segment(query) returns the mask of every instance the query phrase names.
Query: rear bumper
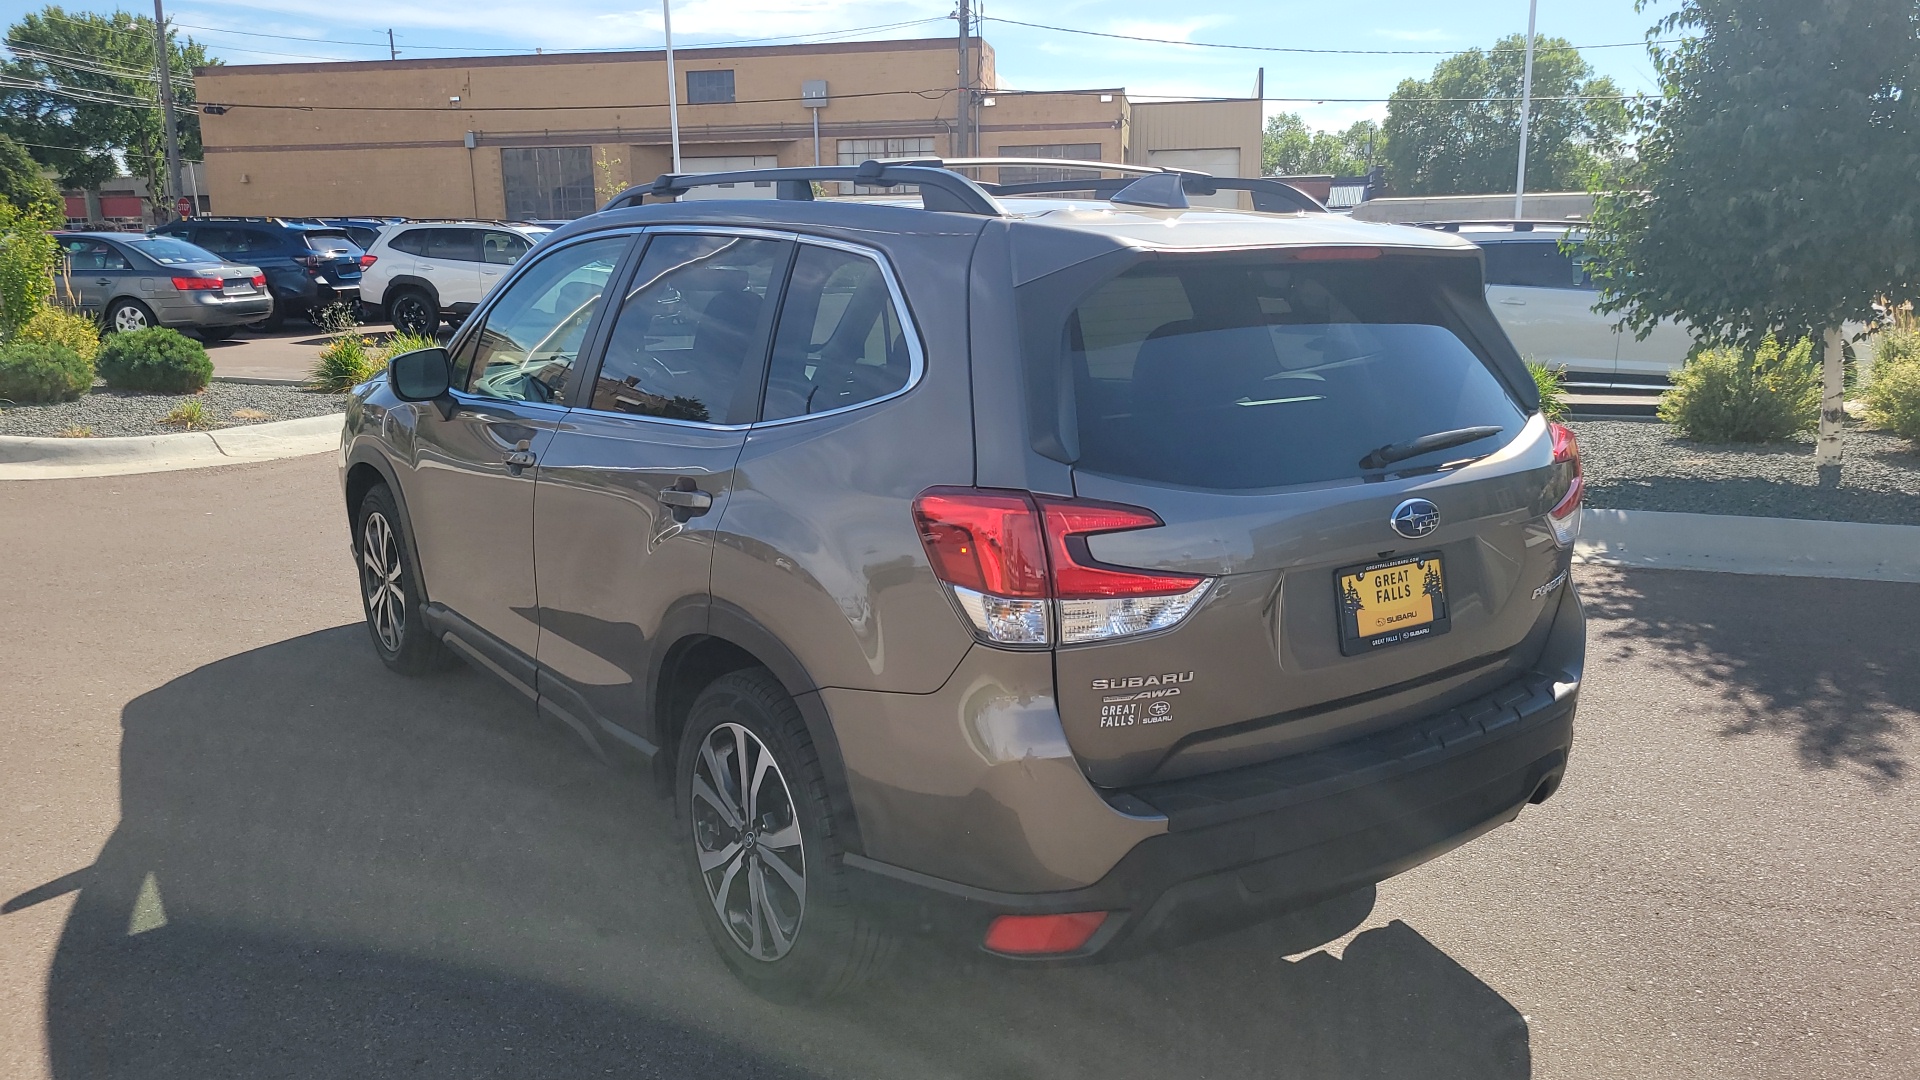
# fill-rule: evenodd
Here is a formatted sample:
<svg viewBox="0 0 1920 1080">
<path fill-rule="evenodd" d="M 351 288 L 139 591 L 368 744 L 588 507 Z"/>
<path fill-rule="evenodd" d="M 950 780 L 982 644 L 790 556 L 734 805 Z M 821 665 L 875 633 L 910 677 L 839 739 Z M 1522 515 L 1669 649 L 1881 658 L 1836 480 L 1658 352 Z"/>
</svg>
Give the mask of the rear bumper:
<svg viewBox="0 0 1920 1080">
<path fill-rule="evenodd" d="M 203 326 L 212 327 L 246 324 L 266 317 L 274 307 L 273 297 L 266 290 L 243 296 L 229 296 L 210 291 L 196 291 L 180 294 L 164 302 L 157 313 L 164 324 L 171 326 Z"/>
<path fill-rule="evenodd" d="M 1087 887 L 1054 892 L 1018 893 L 980 889 L 850 855 L 855 888 L 875 910 L 978 943 L 996 915 L 1110 911 L 1100 931 L 1076 954 L 1047 956 L 1052 962 L 1106 956 L 1178 941 L 1301 907 L 1374 883 L 1418 865 L 1515 817 L 1526 804 L 1550 796 L 1564 772 L 1571 744 L 1578 685 L 1531 674 L 1481 699 L 1413 725 L 1281 761 L 1107 795 L 1108 800 L 1127 814 L 1165 814 L 1167 831 L 1138 842 L 1102 879 Z"/>
</svg>

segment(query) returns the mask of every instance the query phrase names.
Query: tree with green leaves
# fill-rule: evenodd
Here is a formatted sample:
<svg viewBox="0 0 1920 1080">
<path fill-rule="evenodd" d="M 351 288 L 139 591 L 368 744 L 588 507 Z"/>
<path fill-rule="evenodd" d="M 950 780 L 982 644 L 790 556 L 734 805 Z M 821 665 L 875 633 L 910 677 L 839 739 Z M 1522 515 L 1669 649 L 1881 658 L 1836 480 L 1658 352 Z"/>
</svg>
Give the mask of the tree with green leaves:
<svg viewBox="0 0 1920 1080">
<path fill-rule="evenodd" d="M 1525 35 L 1510 35 L 1489 50 L 1471 49 L 1441 60 L 1427 80 L 1405 79 L 1391 94 L 1385 126 L 1387 179 L 1397 193 L 1411 196 L 1512 192 L 1519 150 L 1519 119 L 1524 75 Z M 1536 190 L 1585 190 L 1589 173 L 1621 156 L 1629 118 L 1618 87 L 1609 77 L 1595 77 L 1591 67 L 1564 38 L 1536 38 L 1528 160 L 1529 186 Z"/>
<path fill-rule="evenodd" d="M 45 174 L 42 165 L 34 159 L 26 148 L 10 137 L 0 133 L 0 197 L 22 211 L 40 203 L 59 203 L 59 192 Z"/>
<path fill-rule="evenodd" d="M 56 170 L 67 187 L 94 187 L 125 169 L 148 179 L 157 198 L 165 191 L 164 123 L 159 107 L 154 22 L 147 16 L 118 12 L 108 15 L 68 11 L 51 6 L 22 18 L 7 31 L 6 45 L 13 56 L 0 66 L 0 131 L 26 145 L 36 159 Z M 201 151 L 192 70 L 210 63 L 203 45 L 169 35 L 169 59 L 183 158 L 199 158 Z"/>
<path fill-rule="evenodd" d="M 1353 176 L 1363 174 L 1385 155 L 1385 141 L 1375 121 L 1359 120 L 1341 132 L 1311 130 L 1298 113 L 1280 113 L 1268 118 L 1263 137 L 1263 174 L 1292 176 L 1317 175 Z"/>
<path fill-rule="evenodd" d="M 1598 200 L 1589 263 L 1602 290 L 1601 310 L 1620 314 L 1626 325 L 1645 335 L 1661 318 L 1679 319 L 1708 341 L 1753 347 L 1771 335 L 1785 342 L 1811 336 L 1823 343 L 1824 375 L 1817 463 L 1838 466 L 1844 401 L 1843 325 L 1876 320 L 1880 304 L 1920 301 L 1920 4 L 1914 0 L 1681 0 L 1681 7 L 1652 28 L 1657 37 L 1685 36 L 1679 46 L 1654 52 L 1663 94 L 1645 105 L 1637 182 Z"/>
</svg>

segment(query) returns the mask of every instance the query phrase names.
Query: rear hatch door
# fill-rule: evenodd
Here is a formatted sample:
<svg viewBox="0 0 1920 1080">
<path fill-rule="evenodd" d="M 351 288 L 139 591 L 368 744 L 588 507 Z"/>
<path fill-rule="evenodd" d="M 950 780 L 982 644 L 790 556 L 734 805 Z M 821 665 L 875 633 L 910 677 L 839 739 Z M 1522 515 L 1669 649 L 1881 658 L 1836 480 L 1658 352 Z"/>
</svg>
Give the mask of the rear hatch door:
<svg viewBox="0 0 1920 1080">
<path fill-rule="evenodd" d="M 1213 577 L 1206 599 L 1169 631 L 1056 649 L 1060 711 L 1073 749 L 1093 781 L 1111 787 L 1209 772 L 1321 747 L 1441 710 L 1510 681 L 1538 656 L 1568 558 L 1544 523 L 1568 475 L 1554 466 L 1551 434 L 1483 340 L 1490 323 L 1471 260 L 1387 252 L 1356 256 L 1187 256 L 1144 263 L 1092 291 L 1069 320 L 1067 337 L 1077 408 L 1076 496 L 1148 508 L 1164 526 L 1088 536 L 1086 549 L 1096 563 Z M 1442 432 L 1452 444 L 1420 452 L 1407 444 Z"/>
<path fill-rule="evenodd" d="M 360 258 L 364 251 L 341 229 L 313 229 L 304 231 L 302 237 L 305 244 L 319 260 L 317 266 L 331 284 L 358 285 L 362 272 Z"/>
</svg>

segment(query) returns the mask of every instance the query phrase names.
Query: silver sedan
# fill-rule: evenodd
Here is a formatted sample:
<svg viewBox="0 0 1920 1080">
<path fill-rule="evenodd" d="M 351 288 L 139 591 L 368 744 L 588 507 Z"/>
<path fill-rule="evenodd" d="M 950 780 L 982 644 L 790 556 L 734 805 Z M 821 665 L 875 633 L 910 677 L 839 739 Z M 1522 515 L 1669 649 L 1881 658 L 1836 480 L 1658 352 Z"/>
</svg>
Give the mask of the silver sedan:
<svg viewBox="0 0 1920 1080">
<path fill-rule="evenodd" d="M 63 255 L 57 299 L 99 317 L 108 332 L 132 331 L 157 326 L 193 329 L 204 340 L 219 340 L 232 336 L 240 326 L 266 318 L 274 303 L 260 268 L 226 262 L 216 255 L 176 237 L 120 233 L 56 233 Z"/>
</svg>

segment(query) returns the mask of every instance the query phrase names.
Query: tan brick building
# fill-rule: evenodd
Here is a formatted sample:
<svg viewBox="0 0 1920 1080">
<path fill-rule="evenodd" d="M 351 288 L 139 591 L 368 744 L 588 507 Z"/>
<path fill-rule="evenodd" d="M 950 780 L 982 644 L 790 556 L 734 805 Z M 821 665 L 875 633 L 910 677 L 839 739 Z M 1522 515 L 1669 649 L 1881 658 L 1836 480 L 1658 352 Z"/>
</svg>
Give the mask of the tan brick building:
<svg viewBox="0 0 1920 1080">
<path fill-rule="evenodd" d="M 299 215 L 393 214 L 420 217 L 552 218 L 588 213 L 614 189 L 671 171 L 665 53 L 646 51 L 209 67 L 196 70 L 209 199 L 214 214 Z M 815 112 L 803 98 L 803 84 L 825 81 L 827 104 L 817 110 L 819 161 L 827 164 L 910 154 L 962 155 L 956 143 L 958 49 L 952 38 L 790 46 L 675 50 L 684 171 L 813 164 L 816 159 Z M 1207 168 L 1225 175 L 1259 175 L 1261 107 L 1255 100 L 1131 104 L 1122 88 L 1030 93 L 997 89 L 992 48 L 975 39 L 980 88 L 975 94 L 973 152 L 984 155 L 1086 158 Z"/>
</svg>

